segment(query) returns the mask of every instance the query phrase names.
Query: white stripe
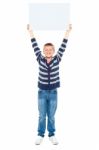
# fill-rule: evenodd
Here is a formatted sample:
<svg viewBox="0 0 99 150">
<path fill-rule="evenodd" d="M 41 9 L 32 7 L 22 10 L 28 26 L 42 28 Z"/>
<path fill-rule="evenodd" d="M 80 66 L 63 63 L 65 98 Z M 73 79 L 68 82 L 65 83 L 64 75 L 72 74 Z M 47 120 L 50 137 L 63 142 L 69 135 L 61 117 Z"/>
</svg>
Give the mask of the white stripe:
<svg viewBox="0 0 99 150">
<path fill-rule="evenodd" d="M 60 49 L 64 50 L 65 49 L 62 45 L 60 48 Z"/>
<path fill-rule="evenodd" d="M 42 79 L 48 80 L 48 78 L 47 77 L 43 77 L 40 75 L 38 76 Z"/>
<path fill-rule="evenodd" d="M 40 71 L 38 72 L 44 75 L 48 75 L 48 73 Z"/>
<path fill-rule="evenodd" d="M 50 82 L 50 84 L 54 84 L 60 81 L 58 80 L 56 81 Z"/>
<path fill-rule="evenodd" d="M 55 74 L 59 72 L 59 70 L 49 73 L 52 75 Z"/>
<path fill-rule="evenodd" d="M 51 80 L 59 77 L 59 75 L 58 75 L 54 77 L 50 77 Z"/>
<path fill-rule="evenodd" d="M 33 44 L 37 44 L 37 42 L 35 41 L 33 41 Z"/>
<path fill-rule="evenodd" d="M 50 66 L 51 68 L 53 66 L 53 62 Z"/>
<path fill-rule="evenodd" d="M 40 53 L 40 50 L 36 50 L 35 53 L 36 55 L 39 51 Z"/>
<path fill-rule="evenodd" d="M 41 61 L 41 64 L 45 66 L 47 68 L 48 68 L 46 64 Z"/>
<path fill-rule="evenodd" d="M 57 65 L 53 67 L 51 68 L 54 69 L 59 67 L 59 65 Z"/>
<path fill-rule="evenodd" d="M 64 42 L 62 42 L 61 46 L 62 47 L 64 48 L 62 45 L 65 45 L 66 47 L 66 43 Z"/>
<path fill-rule="evenodd" d="M 36 46 L 33 47 L 35 48 L 39 48 L 37 44 Z"/>
<path fill-rule="evenodd" d="M 44 82 L 39 80 L 40 83 L 43 84 L 48 84 L 48 82 Z"/>
<path fill-rule="evenodd" d="M 63 52 L 59 51 L 57 52 L 63 55 Z"/>
<path fill-rule="evenodd" d="M 57 53 L 57 55 L 61 60 L 61 57 L 59 53 Z"/>
<path fill-rule="evenodd" d="M 57 60 L 55 60 L 54 63 L 57 63 Z"/>
<path fill-rule="evenodd" d="M 39 66 L 41 69 L 48 70 L 42 66 Z"/>
</svg>

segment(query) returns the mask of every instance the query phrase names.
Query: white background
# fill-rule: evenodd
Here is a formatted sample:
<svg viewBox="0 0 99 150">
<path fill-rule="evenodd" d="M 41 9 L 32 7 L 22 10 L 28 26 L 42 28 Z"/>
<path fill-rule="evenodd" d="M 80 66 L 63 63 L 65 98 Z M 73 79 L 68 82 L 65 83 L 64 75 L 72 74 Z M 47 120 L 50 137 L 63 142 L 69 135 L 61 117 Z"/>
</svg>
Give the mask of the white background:
<svg viewBox="0 0 99 150">
<path fill-rule="evenodd" d="M 34 144 L 37 132 L 36 133 L 38 119 L 37 100 L 37 81 L 38 65 L 35 59 L 35 56 L 31 47 L 30 39 L 26 29 L 26 25 L 28 22 L 27 4 L 31 1 L 10 1 L 12 0 L 6 1 L 4 0 L 0 2 L 0 150 L 42 150 L 46 149 L 51 150 L 95 150 L 99 150 L 99 40 L 99 33 L 98 12 L 99 14 L 98 5 L 98 0 L 93 0 L 89 1 L 83 0 L 77 0 L 71 1 L 71 21 L 73 25 L 73 29 L 69 38 L 68 45 L 64 56 L 60 66 L 61 83 L 61 87 L 59 90 L 58 103 L 58 107 L 56 115 L 56 124 L 57 130 L 56 135 L 58 139 L 60 144 L 57 146 L 52 146 L 47 137 L 47 132 L 45 138 L 41 146 L 35 146 Z M 41 48 L 46 41 L 50 41 L 54 43 L 57 49 L 59 46 L 64 34 L 65 29 L 64 31 L 52 32 L 47 32 L 34 31 L 35 34 L 38 40 L 39 45 Z"/>
</svg>

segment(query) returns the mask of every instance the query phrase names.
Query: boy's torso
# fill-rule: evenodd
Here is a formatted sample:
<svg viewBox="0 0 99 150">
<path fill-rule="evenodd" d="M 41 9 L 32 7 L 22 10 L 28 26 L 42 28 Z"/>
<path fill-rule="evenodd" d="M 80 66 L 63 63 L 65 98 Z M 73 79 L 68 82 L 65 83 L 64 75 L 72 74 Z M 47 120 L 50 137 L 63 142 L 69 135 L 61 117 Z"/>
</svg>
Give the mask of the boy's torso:
<svg viewBox="0 0 99 150">
<path fill-rule="evenodd" d="M 40 89 L 49 90 L 57 88 L 60 86 L 59 75 L 59 63 L 56 56 L 55 55 L 49 63 L 47 63 L 47 59 L 46 58 L 42 56 L 39 62 L 39 73 L 38 82 L 38 86 Z"/>
</svg>

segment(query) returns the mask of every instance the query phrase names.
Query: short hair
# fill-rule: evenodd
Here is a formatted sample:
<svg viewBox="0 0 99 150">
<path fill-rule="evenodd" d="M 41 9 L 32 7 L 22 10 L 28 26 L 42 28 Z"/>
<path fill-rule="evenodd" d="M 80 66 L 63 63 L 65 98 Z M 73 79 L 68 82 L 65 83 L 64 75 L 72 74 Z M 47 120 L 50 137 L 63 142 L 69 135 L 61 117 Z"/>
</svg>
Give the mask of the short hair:
<svg viewBox="0 0 99 150">
<path fill-rule="evenodd" d="M 52 46 L 55 51 L 55 48 L 53 44 L 51 43 L 47 43 L 43 45 L 45 46 L 44 47 L 48 46 Z"/>
<path fill-rule="evenodd" d="M 45 46 L 55 46 L 51 43 L 47 43 L 45 44 L 43 45 Z"/>
</svg>

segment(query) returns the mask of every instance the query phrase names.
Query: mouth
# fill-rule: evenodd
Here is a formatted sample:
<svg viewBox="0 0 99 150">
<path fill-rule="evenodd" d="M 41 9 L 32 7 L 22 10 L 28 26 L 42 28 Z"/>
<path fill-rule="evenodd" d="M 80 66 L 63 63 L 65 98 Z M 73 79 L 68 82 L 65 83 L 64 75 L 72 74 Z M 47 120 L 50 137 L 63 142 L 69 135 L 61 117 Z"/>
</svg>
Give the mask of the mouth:
<svg viewBox="0 0 99 150">
<path fill-rule="evenodd" d="M 46 56 L 46 58 L 52 58 L 50 55 L 50 57 Z"/>
</svg>

